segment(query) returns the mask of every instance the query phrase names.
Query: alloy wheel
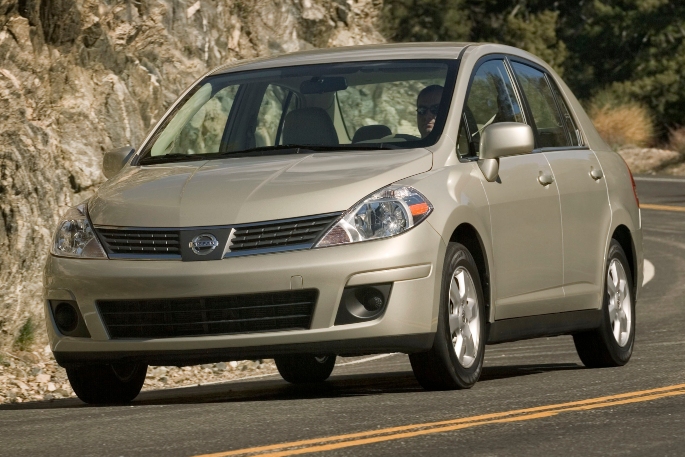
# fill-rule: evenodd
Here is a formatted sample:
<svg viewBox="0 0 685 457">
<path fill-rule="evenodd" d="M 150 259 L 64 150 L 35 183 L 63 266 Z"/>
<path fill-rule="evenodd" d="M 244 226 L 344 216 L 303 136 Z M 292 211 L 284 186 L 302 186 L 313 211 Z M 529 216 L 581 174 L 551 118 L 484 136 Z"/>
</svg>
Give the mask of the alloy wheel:
<svg viewBox="0 0 685 457">
<path fill-rule="evenodd" d="M 612 259 L 609 266 L 607 276 L 607 291 L 609 302 L 608 311 L 611 330 L 614 337 L 620 347 L 624 347 L 628 342 L 630 338 L 632 319 L 632 307 L 630 291 L 628 289 L 628 282 L 625 270 L 621 262 L 616 259 Z"/>
<path fill-rule="evenodd" d="M 477 359 L 481 333 L 478 302 L 477 295 L 473 280 L 468 270 L 460 266 L 454 272 L 451 279 L 449 293 L 449 328 L 452 341 L 458 361 L 462 367 L 469 368 Z"/>
</svg>

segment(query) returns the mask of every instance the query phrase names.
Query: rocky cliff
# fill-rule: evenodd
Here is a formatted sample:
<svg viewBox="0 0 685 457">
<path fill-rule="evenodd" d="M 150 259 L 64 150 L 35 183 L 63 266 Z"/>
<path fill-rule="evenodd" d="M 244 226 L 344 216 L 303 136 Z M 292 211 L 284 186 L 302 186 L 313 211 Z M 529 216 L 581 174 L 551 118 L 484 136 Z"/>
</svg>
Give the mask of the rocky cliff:
<svg viewBox="0 0 685 457">
<path fill-rule="evenodd" d="M 30 343 L 30 329 L 25 324 L 29 317 L 38 324 L 35 344 L 44 343 L 41 301 L 41 271 L 57 218 L 64 209 L 88 197 L 104 179 L 100 171 L 103 151 L 125 145 L 137 145 L 183 89 L 211 67 L 235 60 L 319 47 L 374 43 L 384 40 L 374 28 L 381 0 L 0 0 L 0 217 L 0 350 L 6 353 L 15 349 L 22 325 Z"/>
</svg>

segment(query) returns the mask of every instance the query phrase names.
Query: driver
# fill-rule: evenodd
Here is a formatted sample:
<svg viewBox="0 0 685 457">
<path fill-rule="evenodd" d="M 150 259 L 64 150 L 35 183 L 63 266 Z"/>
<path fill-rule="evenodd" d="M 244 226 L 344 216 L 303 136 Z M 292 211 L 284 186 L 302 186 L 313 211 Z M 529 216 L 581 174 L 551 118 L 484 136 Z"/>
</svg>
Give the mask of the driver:
<svg viewBox="0 0 685 457">
<path fill-rule="evenodd" d="M 417 98 L 417 126 L 422 138 L 424 138 L 430 134 L 434 127 L 442 96 L 443 87 L 439 85 L 432 85 L 424 88 L 419 94 Z"/>
</svg>

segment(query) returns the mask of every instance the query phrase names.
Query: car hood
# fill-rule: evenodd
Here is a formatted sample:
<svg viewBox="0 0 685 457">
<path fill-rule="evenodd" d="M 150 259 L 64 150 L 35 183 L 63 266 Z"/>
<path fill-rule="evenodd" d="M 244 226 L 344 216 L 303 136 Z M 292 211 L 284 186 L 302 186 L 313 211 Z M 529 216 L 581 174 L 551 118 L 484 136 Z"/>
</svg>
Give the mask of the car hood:
<svg viewBox="0 0 685 457">
<path fill-rule="evenodd" d="M 430 170 L 432 166 L 432 153 L 424 149 L 324 153 L 281 155 L 163 164 L 128 168 L 111 180 L 103 184 L 88 206 L 91 219 L 95 225 L 139 227 L 191 227 L 236 224 L 280 219 L 327 213 L 346 210 L 362 198 L 380 188 L 407 177 Z"/>
</svg>

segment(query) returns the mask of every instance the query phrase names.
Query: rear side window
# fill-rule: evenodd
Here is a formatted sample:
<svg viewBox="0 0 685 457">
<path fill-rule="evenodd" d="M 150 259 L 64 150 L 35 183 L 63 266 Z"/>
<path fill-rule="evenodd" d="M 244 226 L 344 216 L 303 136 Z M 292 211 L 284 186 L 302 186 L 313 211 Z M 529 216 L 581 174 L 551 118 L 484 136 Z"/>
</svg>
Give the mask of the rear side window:
<svg viewBox="0 0 685 457">
<path fill-rule="evenodd" d="M 489 60 L 479 66 L 474 75 L 468 94 L 457 144 L 460 157 L 477 157 L 479 153 L 480 134 L 488 125 L 499 122 L 524 122 L 519 102 L 513 89 L 512 82 L 502 60 Z"/>
<path fill-rule="evenodd" d="M 582 138 L 580 132 L 575 123 L 571 115 L 567 105 L 557 85 L 552 79 L 548 77 L 551 86 L 560 109 L 562 117 L 567 129 L 567 131 L 570 136 L 570 144 L 573 146 L 578 146 L 582 145 Z"/>
<path fill-rule="evenodd" d="M 546 76 L 543 72 L 529 66 L 516 62 L 512 62 L 512 66 L 530 108 L 538 135 L 539 147 L 548 148 L 572 146 L 570 139 L 566 132 L 561 115 L 555 102 L 554 97 Z"/>
</svg>

